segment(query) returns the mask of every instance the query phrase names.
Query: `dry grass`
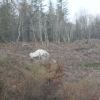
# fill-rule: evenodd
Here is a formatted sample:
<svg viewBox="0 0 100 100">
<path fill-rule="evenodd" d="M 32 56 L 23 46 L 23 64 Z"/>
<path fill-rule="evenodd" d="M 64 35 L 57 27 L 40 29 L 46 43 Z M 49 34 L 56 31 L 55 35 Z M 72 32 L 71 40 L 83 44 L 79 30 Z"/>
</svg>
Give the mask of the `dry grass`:
<svg viewBox="0 0 100 100">
<path fill-rule="evenodd" d="M 46 100 L 50 97 L 48 96 L 52 96 L 54 92 L 52 89 L 55 87 L 55 91 L 59 90 L 57 88 L 60 83 L 59 81 L 59 84 L 57 80 L 57 82 L 54 82 L 54 80 L 56 80 L 55 76 L 57 73 L 57 67 L 56 65 L 52 65 L 51 62 L 46 62 L 45 65 L 35 64 L 30 64 L 30 65 L 25 62 L 26 59 L 21 57 L 18 57 L 20 56 L 16 54 L 12 54 L 4 58 L 0 59 L 0 91 L 0 100 L 6 100 L 4 99 L 11 100 L 35 100 L 33 99 L 42 100 Z M 49 78 L 51 81 L 51 77 L 54 79 L 52 79 L 53 81 L 51 82 L 48 83 Z M 58 79 L 58 80 L 62 76 L 60 76 L 56 78 Z M 60 72 L 59 73 L 60 75 Z"/>
<path fill-rule="evenodd" d="M 70 83 L 68 82 L 64 87 L 63 86 L 61 90 L 60 93 L 61 91 L 60 98 L 60 99 L 67 100 L 98 100 L 100 97 L 100 91 L 99 93 L 100 89 L 100 88 L 98 84 L 94 82 L 96 81 L 93 80 L 89 81 L 85 79 L 81 80 L 79 82 L 75 83 L 76 82 Z"/>
<path fill-rule="evenodd" d="M 30 62 L 28 54 L 32 49 L 32 47 L 34 51 L 37 48 L 41 47 L 42 46 L 38 44 L 38 45 L 39 46 L 35 48 L 34 44 L 30 43 L 29 44 L 27 43 L 28 46 L 22 46 L 23 43 L 18 43 L 17 51 L 16 48 L 15 43 L 1 44 L 0 45 L 0 100 L 99 100 L 100 96 L 100 72 L 99 68 L 100 63 L 98 63 L 99 59 L 99 49 L 93 45 L 93 49 L 91 45 L 92 44 L 86 44 L 82 42 L 77 41 L 73 43 L 63 44 L 59 47 L 54 45 L 55 44 L 50 44 L 49 48 L 51 52 L 51 56 L 55 61 L 56 59 L 56 63 L 53 63 L 52 60 L 47 61 L 42 65 L 39 63 Z M 99 47 L 100 47 L 100 45 L 98 44 L 94 44 Z"/>
</svg>

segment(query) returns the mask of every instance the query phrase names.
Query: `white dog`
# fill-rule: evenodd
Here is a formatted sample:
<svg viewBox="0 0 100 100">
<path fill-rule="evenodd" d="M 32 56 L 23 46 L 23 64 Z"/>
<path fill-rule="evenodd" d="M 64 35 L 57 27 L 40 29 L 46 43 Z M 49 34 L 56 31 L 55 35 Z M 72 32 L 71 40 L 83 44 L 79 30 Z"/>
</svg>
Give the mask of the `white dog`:
<svg viewBox="0 0 100 100">
<path fill-rule="evenodd" d="M 29 54 L 30 57 L 33 58 L 37 58 L 38 57 L 40 59 L 44 60 L 48 60 L 50 58 L 50 54 L 46 51 L 42 49 L 39 49 L 34 52 Z"/>
</svg>

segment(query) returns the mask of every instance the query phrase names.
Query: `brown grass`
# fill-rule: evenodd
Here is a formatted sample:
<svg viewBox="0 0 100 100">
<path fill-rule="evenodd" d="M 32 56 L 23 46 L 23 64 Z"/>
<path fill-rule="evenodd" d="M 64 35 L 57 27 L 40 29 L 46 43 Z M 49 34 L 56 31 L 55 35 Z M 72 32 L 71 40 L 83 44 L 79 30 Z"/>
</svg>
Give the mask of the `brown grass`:
<svg viewBox="0 0 100 100">
<path fill-rule="evenodd" d="M 57 88 L 59 84 L 57 83 L 59 82 L 54 80 L 56 80 L 55 76 L 57 73 L 56 68 L 58 66 L 53 66 L 50 62 L 46 62 L 45 66 L 38 64 L 32 65 L 28 65 L 25 63 L 25 59 L 22 59 L 18 58 L 18 55 L 14 55 L 16 54 L 8 56 L 7 57 L 0 60 L 0 92 L 0 100 L 6 100 L 4 99 L 11 100 L 32 100 L 34 99 L 43 100 L 47 99 L 46 100 L 50 97 L 49 96 L 55 95 L 51 93 L 56 93 L 52 90 L 55 86 L 55 91 L 59 90 Z M 48 79 L 53 80 L 53 81 L 48 83 L 47 81 Z M 62 76 L 60 76 L 56 78 L 58 79 Z M 55 68 L 56 70 L 54 70 Z M 60 72 L 59 73 L 60 75 Z"/>
<path fill-rule="evenodd" d="M 64 100 L 68 100 L 66 99 L 71 100 L 98 100 L 100 97 L 100 91 L 99 93 L 100 89 L 99 87 L 94 81 L 90 81 L 90 82 L 86 80 L 83 80 L 77 83 L 73 83 L 67 84 L 65 88 L 62 89 L 62 93 L 61 96 Z"/>
<path fill-rule="evenodd" d="M 90 66 L 90 65 L 93 66 L 89 63 L 93 62 L 97 64 L 99 57 L 98 49 L 94 46 L 91 50 L 87 50 L 91 47 L 89 44 L 84 44 L 84 42 L 81 43 L 77 42 L 78 43 L 69 44 L 71 43 L 66 44 L 62 44 L 60 48 L 63 48 L 60 50 L 58 50 L 58 47 L 53 44 L 48 47 L 52 50 L 51 57 L 57 61 L 58 62 L 54 63 L 51 60 L 47 61 L 42 65 L 39 63 L 30 62 L 28 53 L 32 50 L 32 47 L 34 51 L 36 49 L 34 44 L 30 43 L 29 42 L 28 47 L 24 47 L 23 48 L 22 43 L 18 43 L 18 47 L 16 51 L 15 44 L 16 43 L 0 44 L 0 100 L 99 100 L 100 96 L 100 80 L 99 75 L 100 77 L 100 71 L 94 68 L 95 64 L 92 68 L 90 67 L 86 68 L 86 66 L 79 66 L 82 64 Z M 78 66 L 75 65 L 80 62 L 78 61 L 81 60 L 80 63 L 82 63 Z M 88 63 L 83 63 L 86 61 L 88 62 L 88 60 L 92 62 Z M 87 56 L 87 52 L 89 52 L 89 56 Z M 42 46 L 38 44 L 39 48 L 40 47 Z M 96 57 L 96 61 L 94 58 L 92 57 Z M 64 56 L 63 53 L 63 52 L 65 52 Z M 100 46 L 98 43 L 98 47 Z M 99 67 L 99 66 L 100 65 L 96 66 Z"/>
</svg>

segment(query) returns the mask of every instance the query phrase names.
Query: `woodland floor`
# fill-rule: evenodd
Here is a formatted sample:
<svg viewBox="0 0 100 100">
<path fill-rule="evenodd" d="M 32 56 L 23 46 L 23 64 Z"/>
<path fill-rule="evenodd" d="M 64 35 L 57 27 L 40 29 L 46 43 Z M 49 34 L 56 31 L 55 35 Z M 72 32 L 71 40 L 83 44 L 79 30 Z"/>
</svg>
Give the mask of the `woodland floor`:
<svg viewBox="0 0 100 100">
<path fill-rule="evenodd" d="M 14 43 L 1 43 L 0 46 L 0 81 L 1 79 L 0 86 L 0 94 L 2 98 L 0 100 L 43 100 L 48 100 L 46 99 L 53 100 L 99 100 L 100 96 L 100 40 L 94 39 L 92 39 L 87 42 L 86 40 L 78 40 L 74 42 L 68 43 L 62 43 L 58 45 L 57 43 L 50 43 L 48 47 L 45 47 L 45 45 L 41 45 L 39 42 L 36 47 L 35 44 L 31 42 L 27 43 L 25 43 L 19 42 L 18 44 Z M 34 76 L 30 77 L 32 75 L 29 73 L 33 73 L 34 69 L 31 67 L 39 65 L 39 63 L 37 59 L 35 62 L 30 60 L 29 53 L 33 51 L 33 52 L 39 48 L 47 50 L 50 54 L 51 55 L 50 60 L 51 67 L 57 66 L 57 64 L 64 67 L 63 77 L 62 75 L 61 78 L 60 83 L 55 84 L 51 85 L 51 84 L 44 86 L 44 84 L 38 85 L 36 85 L 41 87 L 37 88 L 35 89 L 38 91 L 32 91 L 35 93 L 30 93 L 30 88 L 34 85 L 28 86 L 26 84 L 28 80 L 28 84 L 30 84 L 34 81 L 30 82 L 31 78 L 34 80 L 35 77 L 37 78 L 36 82 L 40 82 L 42 81 L 40 79 L 42 75 L 46 73 L 43 68 L 36 74 L 34 75 L 42 74 L 39 76 L 32 77 Z M 43 93 L 45 94 L 40 93 L 37 89 L 41 89 L 41 91 L 46 91 Z M 24 96 L 28 93 L 32 94 L 27 97 Z M 20 93 L 24 90 L 24 95 Z M 37 93 L 41 94 L 37 97 Z M 53 76 L 50 74 L 46 74 L 47 76 L 49 75 Z M 43 90 L 43 85 L 45 89 L 46 90 Z M 19 82 L 22 84 L 17 83 L 15 82 Z M 22 79 L 24 79 L 25 77 L 26 81 Z M 10 59 L 8 62 L 8 58 Z M 10 66 L 9 68 L 6 66 Z M 47 77 L 43 78 L 43 79 L 47 79 L 45 78 Z M 40 81 L 38 81 L 37 80 L 37 79 L 40 80 Z M 26 89 L 25 87 L 21 86 L 26 86 Z M 40 71 L 42 70 L 43 72 Z M 28 79 L 27 77 L 28 74 Z M 11 78 L 14 77 L 16 78 Z"/>
</svg>

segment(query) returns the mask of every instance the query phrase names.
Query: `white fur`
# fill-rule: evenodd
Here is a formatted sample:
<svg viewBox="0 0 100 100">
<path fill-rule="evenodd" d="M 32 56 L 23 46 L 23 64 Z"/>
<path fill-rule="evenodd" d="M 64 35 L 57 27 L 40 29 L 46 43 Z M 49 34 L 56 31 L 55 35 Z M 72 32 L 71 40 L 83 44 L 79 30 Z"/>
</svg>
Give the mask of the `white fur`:
<svg viewBox="0 0 100 100">
<path fill-rule="evenodd" d="M 46 51 L 42 49 L 39 49 L 34 52 L 29 54 L 31 58 L 36 58 L 37 57 L 42 59 L 43 60 L 48 60 L 50 58 L 50 54 Z"/>
</svg>

